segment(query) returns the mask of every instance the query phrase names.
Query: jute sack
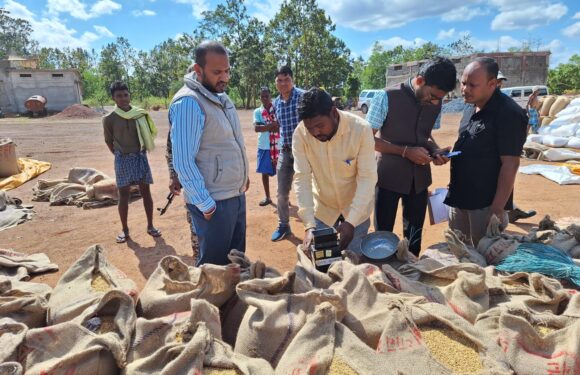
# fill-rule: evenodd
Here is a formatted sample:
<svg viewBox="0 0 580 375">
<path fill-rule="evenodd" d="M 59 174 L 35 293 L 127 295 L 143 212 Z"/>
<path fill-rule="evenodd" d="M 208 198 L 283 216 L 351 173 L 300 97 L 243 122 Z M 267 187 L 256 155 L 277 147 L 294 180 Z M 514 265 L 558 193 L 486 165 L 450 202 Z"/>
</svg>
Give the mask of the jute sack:
<svg viewBox="0 0 580 375">
<path fill-rule="evenodd" d="M 550 125 L 555 119 L 555 117 L 545 116 L 544 115 L 541 119 L 541 124 L 540 124 L 542 127 Z"/>
<path fill-rule="evenodd" d="M 134 298 L 138 295 L 136 284 L 121 271 L 107 262 L 104 252 L 104 248 L 99 245 L 95 245 L 88 248 L 82 256 L 66 271 L 58 282 L 49 301 L 48 324 L 52 325 L 73 319 L 90 306 L 97 304 L 104 294 L 111 290 L 119 290 Z"/>
<path fill-rule="evenodd" d="M 385 321 L 385 327 L 377 348 L 377 352 L 395 373 L 412 374 L 441 374 L 464 373 L 489 374 L 511 374 L 503 357 L 490 355 L 490 347 L 495 345 L 491 337 L 479 331 L 471 324 L 456 314 L 448 307 L 433 303 L 419 304 L 409 304 L 402 301 L 393 301 L 391 305 L 391 312 Z"/>
<path fill-rule="evenodd" d="M 127 353 L 131 335 L 135 325 L 135 318 L 134 305 L 131 297 L 120 291 L 111 291 L 104 295 L 96 306 L 90 306 L 73 320 L 43 328 L 28 330 L 24 344 L 21 348 L 20 355 L 21 362 L 27 374 L 68 374 L 72 373 L 105 375 L 116 374 L 126 365 Z"/>
<path fill-rule="evenodd" d="M 235 347 L 235 351 L 246 356 L 263 358 L 275 367 L 293 338 L 306 322 L 308 316 L 314 312 L 316 305 L 325 302 L 330 302 L 337 310 L 338 319 L 342 320 L 345 313 L 346 293 L 343 289 L 315 289 L 305 292 L 296 292 L 296 273 L 287 271 L 282 277 L 267 279 L 255 279 L 238 284 L 237 291 L 239 298 L 249 305 L 239 329 Z"/>
<path fill-rule="evenodd" d="M 550 111 L 551 106 L 553 105 L 557 98 L 557 96 L 552 95 L 544 97 L 542 104 L 542 106 L 540 110 L 540 115 L 543 116 L 548 116 Z"/>
<path fill-rule="evenodd" d="M 329 275 L 326 274 L 317 270 L 310 259 L 304 253 L 302 245 L 297 245 L 297 263 L 294 269 L 296 275 L 295 284 L 296 282 L 295 288 L 297 292 L 305 292 L 314 288 L 319 288 L 326 289 L 334 282 Z"/>
<path fill-rule="evenodd" d="M 23 341 L 27 331 L 28 331 L 28 327 L 9 318 L 0 318 L 0 363 L 13 361 L 17 361 L 18 350 Z"/>
<path fill-rule="evenodd" d="M 551 240 L 546 243 L 563 251 L 570 255 L 573 258 L 580 258 L 580 226 L 578 225 L 572 224 L 565 229 L 556 233 Z"/>
<path fill-rule="evenodd" d="M 529 375 L 542 373 L 551 374 L 578 374 L 580 370 L 580 359 L 578 355 L 580 351 L 580 320 L 561 317 L 550 314 L 536 315 L 525 310 L 505 309 L 499 309 L 482 316 L 476 327 L 495 335 L 495 339 L 501 349 L 496 352 L 504 352 L 511 367 L 518 375 Z"/>
<path fill-rule="evenodd" d="M 523 236 L 514 236 L 502 233 L 500 227 L 500 220 L 494 215 L 493 215 L 488 225 L 486 234 L 479 242 L 477 246 L 477 250 L 484 258 L 488 265 L 497 265 L 508 256 L 514 253 L 519 245 L 524 241 Z"/>
<path fill-rule="evenodd" d="M 444 233 L 445 238 L 448 245 L 451 253 L 456 256 L 460 263 L 473 263 L 483 267 L 487 266 L 487 263 L 485 259 L 477 250 L 472 247 L 465 244 L 464 235 L 458 230 L 446 229 Z"/>
<path fill-rule="evenodd" d="M 0 363 L 0 375 L 19 375 L 23 374 L 23 370 L 21 364 L 17 362 L 7 362 L 3 363 Z"/>
<path fill-rule="evenodd" d="M 137 329 L 132 344 L 129 358 L 130 362 L 123 373 L 128 375 L 153 374 L 171 375 L 202 374 L 272 374 L 273 370 L 267 362 L 261 359 L 253 359 L 233 352 L 232 348 L 220 340 L 220 332 L 219 311 L 215 306 L 204 300 L 198 300 L 192 299 L 190 313 L 177 313 L 170 316 L 148 320 L 139 317 L 137 324 Z"/>
<path fill-rule="evenodd" d="M 31 278 L 30 274 L 36 274 L 40 273 L 58 271 L 58 265 L 51 262 L 47 255 L 43 253 L 27 254 L 18 252 L 8 249 L 0 249 L 0 274 L 11 278 L 15 278 L 20 281 L 27 281 Z"/>
<path fill-rule="evenodd" d="M 557 98 L 551 106 L 549 111 L 549 115 L 550 117 L 554 117 L 569 104 L 571 100 L 568 97 L 564 96 L 558 96 Z"/>
<path fill-rule="evenodd" d="M 224 266 L 205 264 L 199 267 L 191 267 L 182 262 L 177 256 L 166 256 L 160 261 L 156 270 L 152 273 L 140 295 L 137 308 L 138 315 L 150 319 L 190 310 L 190 302 L 191 298 L 204 299 L 218 307 L 222 305 L 234 295 L 236 285 L 240 279 L 240 267 L 236 264 L 231 264 Z"/>
<path fill-rule="evenodd" d="M 0 138 L 0 178 L 9 177 L 16 174 L 20 173 L 18 165 L 18 160 L 16 154 L 16 145 L 11 139 L 7 138 Z"/>
<path fill-rule="evenodd" d="M 9 318 L 24 324 L 29 328 L 42 327 L 46 325 L 46 320 L 48 305 L 48 300 L 53 290 L 48 285 L 29 282 L 22 282 L 4 277 L 0 275 L 0 317 Z"/>
<path fill-rule="evenodd" d="M 316 375 L 354 375 L 358 374 L 375 375 L 384 375 L 395 374 L 380 356 L 372 349 L 367 346 L 346 327 L 342 324 L 336 321 L 336 310 L 330 303 L 325 302 L 317 306 L 313 314 L 309 316 L 305 324 L 292 341 L 277 366 L 275 373 L 279 375 L 307 374 Z"/>
</svg>

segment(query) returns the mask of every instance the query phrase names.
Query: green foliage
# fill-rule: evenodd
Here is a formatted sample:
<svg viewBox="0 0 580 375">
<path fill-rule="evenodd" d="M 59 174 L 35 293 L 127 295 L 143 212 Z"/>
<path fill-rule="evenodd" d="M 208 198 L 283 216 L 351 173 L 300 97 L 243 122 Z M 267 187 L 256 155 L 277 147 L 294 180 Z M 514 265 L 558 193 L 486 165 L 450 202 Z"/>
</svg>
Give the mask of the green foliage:
<svg viewBox="0 0 580 375">
<path fill-rule="evenodd" d="M 25 20 L 11 17 L 9 12 L 2 8 L 0 8 L 0 59 L 6 58 L 9 54 L 13 54 L 23 56 L 28 56 L 37 48 L 37 42 L 31 39 L 32 28 L 29 22 Z"/>
<path fill-rule="evenodd" d="M 556 68 L 549 71 L 548 80 L 548 86 L 551 93 L 556 94 L 575 94 L 580 93 L 580 55 L 574 54 L 576 55 L 571 56 L 568 62 L 563 64 L 559 64 Z"/>
</svg>

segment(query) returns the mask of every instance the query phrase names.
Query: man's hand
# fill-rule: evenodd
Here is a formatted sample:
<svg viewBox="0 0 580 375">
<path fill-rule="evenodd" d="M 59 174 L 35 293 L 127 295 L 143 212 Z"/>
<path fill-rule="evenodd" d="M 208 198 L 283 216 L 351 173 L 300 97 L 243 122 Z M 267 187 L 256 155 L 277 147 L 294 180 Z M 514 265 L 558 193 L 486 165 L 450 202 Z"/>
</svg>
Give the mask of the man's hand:
<svg viewBox="0 0 580 375">
<path fill-rule="evenodd" d="M 277 121 L 273 121 L 272 123 L 268 125 L 268 131 L 273 132 L 278 132 L 279 130 L 279 123 Z"/>
<path fill-rule="evenodd" d="M 446 164 L 450 159 L 447 157 L 442 155 L 451 151 L 451 147 L 445 147 L 447 148 L 440 149 L 436 151 L 435 152 L 433 156 L 433 163 L 438 166 Z"/>
<path fill-rule="evenodd" d="M 503 207 L 494 207 L 492 206 L 489 213 L 486 221 L 488 226 L 490 222 L 493 215 L 497 216 L 500 222 L 500 229 L 502 230 L 506 228 L 508 224 L 508 223 L 505 219 L 505 211 Z"/>
<path fill-rule="evenodd" d="M 337 230 L 338 231 L 340 243 L 339 242 L 340 250 L 344 250 L 351 242 L 354 236 L 354 226 L 350 223 L 346 221 L 344 221 L 344 222 L 340 224 Z"/>
<path fill-rule="evenodd" d="M 249 177 L 248 177 L 245 188 L 244 193 L 248 191 L 250 186 L 250 181 Z"/>
<path fill-rule="evenodd" d="M 204 217 L 206 221 L 210 221 L 214 214 L 215 214 L 217 207 L 218 206 L 215 206 L 208 211 L 203 213 Z"/>
<path fill-rule="evenodd" d="M 170 180 L 169 189 L 172 194 L 176 195 L 180 195 L 182 187 L 177 176 L 172 176 Z"/>
<path fill-rule="evenodd" d="M 303 241 L 302 245 L 302 249 L 306 255 L 309 255 L 308 252 L 314 238 L 313 231 L 314 233 L 314 228 L 310 228 L 312 229 L 307 229 L 305 232 Z"/>
<path fill-rule="evenodd" d="M 414 163 L 418 165 L 425 165 L 429 164 L 432 160 L 427 149 L 423 147 L 408 147 L 406 151 L 404 157 L 408 159 Z"/>
</svg>

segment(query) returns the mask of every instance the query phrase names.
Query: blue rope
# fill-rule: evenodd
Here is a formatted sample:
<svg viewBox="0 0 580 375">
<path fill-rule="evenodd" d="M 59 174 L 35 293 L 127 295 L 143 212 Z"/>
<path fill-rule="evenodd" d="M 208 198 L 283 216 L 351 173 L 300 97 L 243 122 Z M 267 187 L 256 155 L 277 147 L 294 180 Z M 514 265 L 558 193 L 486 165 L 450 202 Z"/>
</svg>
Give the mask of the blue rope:
<svg viewBox="0 0 580 375">
<path fill-rule="evenodd" d="M 506 258 L 495 268 L 500 271 L 515 272 L 534 272 L 560 279 L 565 279 L 580 287 L 580 266 L 576 265 L 570 256 L 561 250 L 548 245 L 537 243 L 524 243 L 518 246 L 517 251 Z"/>
</svg>

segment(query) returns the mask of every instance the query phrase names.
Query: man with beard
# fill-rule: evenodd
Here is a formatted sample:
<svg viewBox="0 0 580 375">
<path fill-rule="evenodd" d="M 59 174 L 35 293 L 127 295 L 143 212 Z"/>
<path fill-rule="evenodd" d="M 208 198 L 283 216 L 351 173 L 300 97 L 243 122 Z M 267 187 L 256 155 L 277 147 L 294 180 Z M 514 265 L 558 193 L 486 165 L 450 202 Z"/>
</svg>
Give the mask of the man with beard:
<svg viewBox="0 0 580 375">
<path fill-rule="evenodd" d="M 297 109 L 301 121 L 295 131 L 292 140 L 295 172 L 294 182 L 299 208 L 298 213 L 305 226 L 304 249 L 308 249 L 313 239 L 313 229 L 335 227 L 340 235 L 340 249 L 348 248 L 356 252 L 360 252 L 360 242 L 369 229 L 377 175 L 372 129 L 366 121 L 351 113 L 338 110 L 327 92 L 319 88 L 313 88 L 303 94 Z"/>
<path fill-rule="evenodd" d="M 436 58 L 423 64 L 418 74 L 395 88 L 390 88 L 374 96 L 366 118 L 377 134 L 375 138 L 375 148 L 380 154 L 378 158 L 378 186 L 375 206 L 376 230 L 393 231 L 399 200 L 402 200 L 404 236 L 409 240 L 409 248 L 413 254 L 418 256 L 421 248 L 422 230 L 428 202 L 428 187 L 432 184 L 430 164 L 443 165 L 449 160 L 445 155 L 450 148 L 441 149 L 432 139 L 431 132 L 440 113 L 443 99 L 456 85 L 456 68 L 450 60 L 445 58 Z"/>
<path fill-rule="evenodd" d="M 170 106 L 169 113 L 173 161 L 173 165 L 183 189 L 187 207 L 191 214 L 199 241 L 199 254 L 196 260 L 196 265 L 208 263 L 223 265 L 229 263 L 227 256 L 231 249 L 245 251 L 246 228 L 246 208 L 245 193 L 249 186 L 249 168 L 239 119 L 234 105 L 225 92 L 230 76 L 230 67 L 228 54 L 224 46 L 214 41 L 207 41 L 200 44 L 196 50 L 193 71 L 184 77 L 184 85 L 175 95 Z"/>
<path fill-rule="evenodd" d="M 501 93 L 498 86 L 498 64 L 494 59 L 481 57 L 476 59 L 465 68 L 461 80 L 461 89 L 465 102 L 472 105 L 464 111 L 460 126 L 460 135 L 454 146 L 454 151 L 461 151 L 460 155 L 451 160 L 451 175 L 448 194 L 445 203 L 451 207 L 449 225 L 451 229 L 461 230 L 470 244 L 477 247 L 480 239 L 484 236 L 491 217 L 495 214 L 501 221 L 504 229 L 508 221 L 506 211 L 513 208 L 513 189 L 522 150 L 525 141 L 528 120 L 525 111 L 509 97 Z"/>
</svg>

